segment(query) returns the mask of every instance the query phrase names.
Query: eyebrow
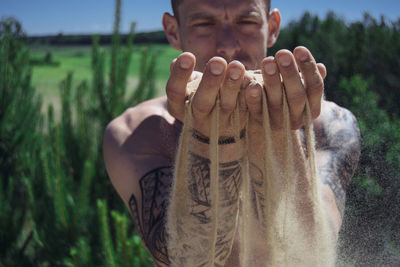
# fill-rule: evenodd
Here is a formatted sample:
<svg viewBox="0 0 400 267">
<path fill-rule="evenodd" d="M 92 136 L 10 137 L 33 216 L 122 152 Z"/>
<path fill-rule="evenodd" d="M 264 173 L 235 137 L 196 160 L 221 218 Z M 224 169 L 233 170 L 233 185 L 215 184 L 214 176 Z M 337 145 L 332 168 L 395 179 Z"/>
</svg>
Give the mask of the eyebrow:
<svg viewBox="0 0 400 267">
<path fill-rule="evenodd" d="M 258 12 L 253 10 L 249 10 L 249 11 L 244 12 L 239 15 L 238 17 L 239 19 L 248 18 L 261 18 L 262 16 L 263 15 Z"/>
<path fill-rule="evenodd" d="M 196 12 L 198 13 L 194 13 L 188 16 L 187 21 L 189 23 L 196 20 L 207 20 L 214 21 L 215 19 L 215 17 L 214 16 L 204 12 Z M 260 18 L 262 17 L 262 13 L 261 15 L 260 12 L 253 10 L 248 10 L 241 12 L 237 17 L 238 19 L 253 18 Z"/>
<path fill-rule="evenodd" d="M 189 16 L 187 20 L 190 22 L 192 21 L 201 19 L 206 20 L 214 20 L 214 17 L 213 16 L 206 13 L 198 12 L 200 13 L 195 13 Z"/>
</svg>

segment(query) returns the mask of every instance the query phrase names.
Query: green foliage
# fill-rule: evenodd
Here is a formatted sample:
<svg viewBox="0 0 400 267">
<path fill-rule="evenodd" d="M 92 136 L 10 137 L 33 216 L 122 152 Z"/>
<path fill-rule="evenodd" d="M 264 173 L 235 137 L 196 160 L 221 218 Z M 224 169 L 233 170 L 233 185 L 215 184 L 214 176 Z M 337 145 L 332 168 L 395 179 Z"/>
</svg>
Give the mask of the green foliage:
<svg viewBox="0 0 400 267">
<path fill-rule="evenodd" d="M 85 81 L 81 82 L 77 88 L 73 88 L 73 74 L 69 73 L 60 84 L 61 113 L 59 118 L 55 117 L 53 106 L 49 105 L 46 124 L 48 129 L 43 129 L 42 117 L 38 100 L 30 83 L 29 54 L 25 44 L 6 26 L 1 36 L 0 65 L 1 84 L 0 117 L 0 160 L 1 165 L 0 200 L 0 266 L 151 266 L 151 259 L 143 247 L 130 222 L 128 213 L 112 187 L 106 173 L 102 155 L 102 135 L 107 123 L 129 106 L 128 100 L 131 96 L 126 95 L 127 73 L 132 52 L 133 26 L 128 46 L 123 50 L 119 43 L 119 17 L 120 1 L 117 1 L 116 24 L 114 31 L 114 44 L 112 48 L 110 75 L 106 80 L 104 72 L 105 52 L 100 50 L 96 41 L 93 48 L 93 81 L 91 85 Z M 144 97 L 150 97 L 155 77 L 153 68 L 143 65 L 142 67 L 148 85 L 138 89 Z M 151 53 L 150 58 L 155 59 Z"/>
<path fill-rule="evenodd" d="M 393 266 L 400 261 L 400 253 L 398 253 L 400 246 L 400 237 L 398 229 L 400 229 L 400 146 L 400 119 L 396 117 L 391 118 L 388 113 L 378 107 L 379 98 L 377 94 L 370 90 L 369 82 L 364 80 L 359 75 L 349 79 L 342 79 L 338 86 L 343 93 L 343 101 L 352 111 L 358 119 L 362 138 L 362 151 L 358 170 L 347 192 L 346 216 L 344 222 L 344 227 L 341 234 L 341 257 L 355 259 L 357 264 L 363 266 Z"/>
<path fill-rule="evenodd" d="M 59 93 L 57 89 L 60 81 L 64 78 L 66 73 L 73 72 L 73 79 L 72 83 L 74 91 L 78 86 L 81 80 L 86 80 L 91 82 L 93 78 L 92 71 L 92 46 L 77 46 L 69 47 L 47 46 L 40 46 L 38 47 L 30 46 L 31 61 L 36 60 L 42 61 L 47 52 L 52 52 L 53 64 L 42 64 L 34 65 L 32 72 L 32 83 L 38 93 L 46 96 L 43 100 L 44 105 L 51 103 L 54 105 L 56 116 L 59 114 Z M 164 85 L 169 76 L 170 71 L 169 69 L 171 61 L 179 55 L 179 51 L 174 50 L 171 46 L 154 44 L 147 46 L 134 44 L 132 48 L 130 63 L 127 70 L 127 85 L 126 96 L 130 96 L 137 87 L 141 70 L 140 67 L 143 55 L 143 50 L 147 50 L 148 60 L 149 64 L 152 56 L 157 53 L 157 63 L 155 66 L 155 74 L 156 96 L 160 96 L 165 94 L 165 90 Z M 99 42 L 99 52 L 104 52 L 104 73 L 108 76 L 110 66 L 111 46 L 101 46 Z M 122 50 L 125 50 L 123 45 L 121 45 Z M 47 110 L 43 108 L 43 113 Z"/>
<path fill-rule="evenodd" d="M 323 20 L 306 12 L 299 20 L 293 21 L 281 31 L 277 43 L 268 53 L 272 55 L 279 49 L 284 48 L 292 50 L 299 45 L 303 45 L 310 49 L 318 62 L 322 62 L 327 66 L 328 74 L 325 84 L 328 98 L 342 105 L 342 92 L 338 86 L 340 77 L 350 79 L 357 74 L 370 81 L 370 89 L 380 95 L 385 96 L 379 99 L 379 106 L 388 111 L 389 115 L 400 114 L 400 106 L 397 102 L 400 98 L 398 67 L 400 63 L 400 19 L 389 23 L 383 16 L 379 22 L 367 13 L 363 20 L 349 24 L 331 12 Z"/>
<path fill-rule="evenodd" d="M 151 258 L 143 247 L 140 239 L 138 235 L 127 236 L 127 230 L 128 220 L 126 216 L 115 211 L 111 212 L 115 235 L 115 243 L 111 241 L 109 229 L 110 222 L 108 221 L 107 206 L 106 202 L 103 200 L 98 200 L 97 205 L 100 215 L 101 234 L 103 241 L 103 254 L 105 255 L 107 266 L 122 266 L 126 267 L 131 266 L 151 266 L 152 262 Z"/>
<path fill-rule="evenodd" d="M 41 103 L 39 98 L 35 96 L 35 90 L 30 86 L 31 70 L 28 63 L 29 57 L 29 53 L 27 49 L 23 44 L 23 36 L 21 32 L 15 33 L 10 30 L 15 27 L 17 31 L 21 31 L 18 23 L 13 21 L 4 21 L 0 29 L 4 29 L 4 32 L 0 32 L 1 43 L 0 50 L 0 91 L 1 95 L 0 104 L 0 132 L 1 136 L 0 155 L 0 164 L 2 173 L 5 177 L 14 176 L 18 171 L 22 171 L 25 166 L 17 165 L 18 157 L 22 157 L 22 152 L 34 143 L 35 137 L 32 135 L 37 124 L 40 123 L 40 115 L 36 112 Z M 22 125 L 25 131 L 19 130 Z"/>
<path fill-rule="evenodd" d="M 92 66 L 94 70 L 93 81 L 94 86 L 97 90 L 95 96 L 101 108 L 98 112 L 102 112 L 103 123 L 107 123 L 129 107 L 155 96 L 156 90 L 154 82 L 155 78 L 155 65 L 156 53 L 148 53 L 147 48 L 142 49 L 142 56 L 139 80 L 139 84 L 135 91 L 129 96 L 126 91 L 127 72 L 130 63 L 132 48 L 134 24 L 131 25 L 131 36 L 128 40 L 128 44 L 124 53 L 119 53 L 119 40 L 118 35 L 114 35 L 114 43 L 111 52 L 112 56 L 110 62 L 111 67 L 109 77 L 110 84 L 107 86 L 105 85 L 104 74 L 105 55 L 104 51 L 100 51 L 99 42 L 99 37 L 95 35 L 92 53 Z"/>
<path fill-rule="evenodd" d="M 24 35 L 18 22 L 12 19 L 8 19 L 0 23 L 0 263 L 9 264 L 12 257 L 19 257 L 21 263 L 27 262 L 25 250 L 31 239 L 31 233 L 23 233 L 27 210 L 26 193 L 24 182 L 24 178 L 31 176 L 35 169 L 30 154 L 37 148 L 39 136 L 35 128 L 41 124 L 41 114 L 36 111 L 40 108 L 41 103 L 30 84 L 31 70 L 28 63 L 28 51 L 24 44 Z"/>
<path fill-rule="evenodd" d="M 64 34 L 60 33 L 56 35 L 42 36 L 30 36 L 27 38 L 30 45 L 41 46 L 84 46 L 92 44 L 92 36 L 88 34 Z M 134 42 L 137 44 L 151 45 L 152 44 L 169 44 L 165 34 L 164 30 L 157 30 L 159 31 L 145 32 L 141 32 L 135 35 Z M 107 34 L 100 34 L 100 45 L 110 45 L 112 42 L 113 35 Z M 121 34 L 120 37 L 121 43 L 126 43 L 129 37 L 129 34 Z"/>
<path fill-rule="evenodd" d="M 51 52 L 49 51 L 47 51 L 43 58 L 32 58 L 30 59 L 30 63 L 32 66 L 39 65 L 44 65 L 49 66 L 56 67 L 60 65 L 60 62 L 57 62 L 53 61 L 53 57 Z"/>
</svg>

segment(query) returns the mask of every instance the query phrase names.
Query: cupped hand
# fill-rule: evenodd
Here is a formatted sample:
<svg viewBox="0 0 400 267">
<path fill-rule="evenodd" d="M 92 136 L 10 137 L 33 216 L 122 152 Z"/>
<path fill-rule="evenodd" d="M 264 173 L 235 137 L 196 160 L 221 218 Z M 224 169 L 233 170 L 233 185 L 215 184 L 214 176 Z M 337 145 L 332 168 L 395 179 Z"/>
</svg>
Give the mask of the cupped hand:
<svg viewBox="0 0 400 267">
<path fill-rule="evenodd" d="M 263 60 L 261 66 L 266 93 L 271 125 L 273 129 L 283 129 L 283 90 L 285 90 L 290 116 L 291 129 L 296 130 L 300 128 L 304 125 L 304 112 L 307 98 L 310 106 L 312 118 L 314 119 L 319 116 L 321 109 L 322 98 L 324 87 L 324 79 L 326 76 L 326 69 L 324 65 L 320 63 L 317 64 L 313 56 L 307 48 L 300 46 L 295 49 L 293 53 L 288 50 L 281 50 L 276 53 L 275 57 L 270 56 Z M 261 123 L 262 120 L 262 87 L 258 84 L 251 84 L 246 90 L 246 99 L 251 116 Z"/>
<path fill-rule="evenodd" d="M 232 126 L 232 119 L 233 113 L 238 102 L 238 98 L 240 90 L 244 81 L 245 71 L 243 64 L 237 61 L 233 61 L 228 64 L 222 57 L 214 57 L 209 60 L 203 73 L 193 72 L 195 64 L 195 57 L 190 53 L 187 52 L 180 55 L 171 65 L 171 74 L 167 84 L 166 90 L 168 102 L 168 111 L 177 119 L 183 121 L 185 110 L 185 100 L 189 97 L 190 93 L 187 88 L 187 84 L 194 79 L 201 79 L 197 89 L 191 98 L 192 104 L 193 126 L 197 131 L 206 136 L 209 135 L 211 120 L 211 114 L 217 102 L 217 98 L 219 98 L 220 111 L 219 122 L 220 136 L 234 136 L 235 130 Z M 244 122 L 245 112 L 245 103 L 242 101 L 241 121 Z"/>
</svg>

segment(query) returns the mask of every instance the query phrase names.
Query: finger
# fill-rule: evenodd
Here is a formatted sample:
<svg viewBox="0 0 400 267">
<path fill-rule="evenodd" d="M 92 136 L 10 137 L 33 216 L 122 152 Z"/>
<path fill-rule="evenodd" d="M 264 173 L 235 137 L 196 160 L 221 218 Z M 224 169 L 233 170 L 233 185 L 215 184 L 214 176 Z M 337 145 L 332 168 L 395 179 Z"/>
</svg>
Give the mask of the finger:
<svg viewBox="0 0 400 267">
<path fill-rule="evenodd" d="M 319 116 L 321 109 L 321 100 L 323 92 L 324 84 L 323 79 L 321 75 L 314 58 L 311 54 L 309 50 L 304 47 L 300 46 L 295 49 L 294 52 L 297 63 L 302 74 L 307 95 L 310 106 L 312 118 L 314 119 Z"/>
<path fill-rule="evenodd" d="M 283 124 L 282 123 L 283 112 L 282 114 L 282 85 L 280 75 L 278 71 L 278 67 L 275 62 L 274 57 L 268 57 L 263 60 L 262 64 L 263 68 L 263 76 L 264 84 L 267 95 L 267 100 L 270 117 L 271 125 L 274 128 L 282 128 Z"/>
<path fill-rule="evenodd" d="M 191 74 L 190 79 L 189 77 L 189 82 L 200 78 L 202 77 L 202 73 L 198 71 L 193 71 Z M 170 65 L 170 71 L 172 74 L 173 68 L 177 60 L 177 58 L 173 59 L 173 60 Z"/>
<path fill-rule="evenodd" d="M 258 121 L 261 121 L 262 117 L 262 90 L 263 90 L 260 84 L 252 81 L 246 89 L 246 99 L 247 107 L 250 113 L 250 115 Z"/>
<path fill-rule="evenodd" d="M 306 96 L 306 92 L 303 86 L 296 62 L 293 55 L 290 51 L 286 50 L 281 50 L 276 53 L 275 60 L 277 61 L 279 70 L 282 76 L 283 83 L 284 83 L 290 114 L 291 121 L 291 125 L 292 129 L 299 129 L 303 124 L 303 113 L 305 104 Z"/>
<path fill-rule="evenodd" d="M 179 56 L 176 60 L 171 63 L 171 73 L 166 86 L 166 93 L 168 101 L 168 109 L 171 114 L 177 119 L 182 120 L 184 113 L 184 106 L 186 95 L 186 86 L 190 78 L 194 68 L 195 62 L 195 58 L 193 54 L 186 52 Z"/>
<path fill-rule="evenodd" d="M 194 117 L 201 118 L 209 115 L 211 111 L 215 105 L 216 100 L 224 78 L 227 65 L 226 61 L 220 57 L 214 57 L 207 62 L 206 68 L 201 81 L 195 94 L 194 93 L 192 108 Z"/>
<path fill-rule="evenodd" d="M 221 115 L 225 114 L 230 115 L 233 111 L 237 104 L 237 100 L 238 94 L 240 90 L 245 71 L 243 64 L 238 61 L 232 61 L 228 65 L 224 81 L 222 87 L 220 91 L 221 103 L 220 101 L 221 109 Z"/>
<path fill-rule="evenodd" d="M 320 73 L 323 79 L 325 79 L 327 75 L 327 71 L 325 65 L 321 63 L 317 63 L 317 66 Z"/>
<path fill-rule="evenodd" d="M 177 58 L 173 59 L 173 60 L 170 65 L 170 73 L 172 73 L 173 69 L 174 66 L 177 60 Z"/>
</svg>

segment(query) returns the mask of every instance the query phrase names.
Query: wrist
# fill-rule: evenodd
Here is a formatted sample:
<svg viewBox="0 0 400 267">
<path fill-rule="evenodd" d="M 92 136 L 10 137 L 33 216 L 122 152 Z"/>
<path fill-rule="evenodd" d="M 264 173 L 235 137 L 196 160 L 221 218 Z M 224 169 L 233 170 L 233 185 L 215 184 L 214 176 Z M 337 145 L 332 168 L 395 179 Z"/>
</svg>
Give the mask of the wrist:
<svg viewBox="0 0 400 267">
<path fill-rule="evenodd" d="M 218 145 L 227 145 L 237 143 L 238 141 L 243 140 L 246 134 L 246 130 L 244 129 L 242 129 L 239 136 L 239 140 L 233 136 L 220 136 L 218 140 Z M 202 143 L 210 145 L 210 138 L 202 134 L 194 129 L 192 129 L 191 134 L 193 138 Z"/>
<path fill-rule="evenodd" d="M 218 147 L 219 161 L 220 163 L 236 161 L 242 158 L 244 141 L 246 133 L 245 128 L 240 132 L 239 137 L 229 136 L 220 136 L 218 139 Z M 210 149 L 211 151 L 210 142 L 210 138 L 197 131 L 192 128 L 190 136 L 190 142 L 191 146 L 190 151 L 203 157 L 208 158 L 210 157 Z"/>
</svg>

